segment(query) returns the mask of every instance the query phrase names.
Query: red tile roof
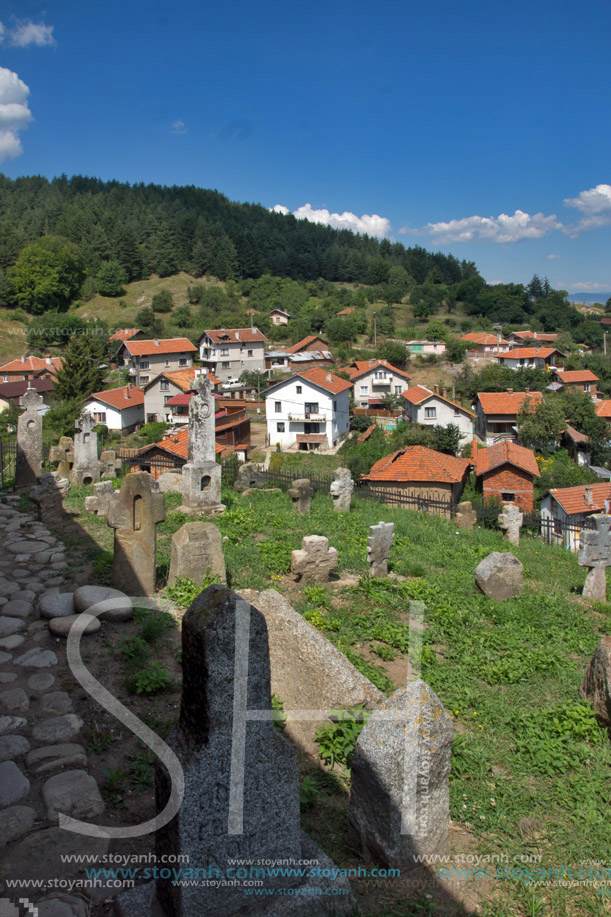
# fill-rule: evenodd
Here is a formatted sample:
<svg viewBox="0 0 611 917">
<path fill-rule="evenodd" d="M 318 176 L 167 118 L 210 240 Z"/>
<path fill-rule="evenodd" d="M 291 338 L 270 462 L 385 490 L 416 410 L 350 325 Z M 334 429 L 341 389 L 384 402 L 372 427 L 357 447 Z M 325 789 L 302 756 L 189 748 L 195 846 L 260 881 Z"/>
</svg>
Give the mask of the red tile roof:
<svg viewBox="0 0 611 917">
<path fill-rule="evenodd" d="M 144 404 L 144 392 L 131 384 L 106 391 L 92 393 L 86 401 L 96 400 L 108 405 L 116 409 L 121 410 Z"/>
<path fill-rule="evenodd" d="M 461 482 L 469 470 L 470 464 L 467 459 L 461 459 L 431 450 L 423 446 L 413 446 L 395 452 L 381 459 L 374 464 L 368 474 L 363 476 L 365 481 L 430 482 L 457 483 Z"/>
<path fill-rule="evenodd" d="M 336 312 L 337 317 L 338 316 L 347 315 L 352 315 L 355 311 L 354 307 L 348 307 Z"/>
<path fill-rule="evenodd" d="M 462 340 L 467 342 L 485 346 L 506 345 L 508 348 L 510 343 L 503 339 L 498 339 L 497 335 L 483 332 L 473 332 L 463 335 Z"/>
<path fill-rule="evenodd" d="M 337 394 L 352 388 L 352 382 L 339 377 L 322 368 L 314 367 L 313 368 L 300 371 L 294 375 L 305 379 L 315 384 L 333 394 Z"/>
<path fill-rule="evenodd" d="M 589 370 L 575 370 L 571 371 L 559 371 L 555 373 L 563 383 L 597 382 L 599 381 L 599 377 Z"/>
<path fill-rule="evenodd" d="M 505 464 L 510 464 L 540 478 L 540 471 L 533 451 L 525 447 L 520 446 L 512 442 L 505 441 L 477 451 L 475 470 L 477 476 L 487 473 Z"/>
<path fill-rule="evenodd" d="M 183 369 L 167 372 L 160 373 L 151 380 L 144 388 L 146 390 L 153 386 L 158 379 L 162 377 L 166 378 L 178 385 L 184 392 L 192 389 L 197 372 L 195 367 L 191 367 Z M 214 386 L 220 384 L 220 380 L 215 377 L 210 371 L 207 371 L 208 378 Z"/>
<path fill-rule="evenodd" d="M 186 460 L 188 457 L 188 424 L 177 433 L 166 437 L 156 443 L 148 445 L 135 454 L 142 455 L 157 447 Z M 215 451 L 217 454 L 224 451 L 226 447 L 221 444 L 215 443 Z"/>
<path fill-rule="evenodd" d="M 385 360 L 375 360 L 371 361 L 368 360 L 364 361 L 354 361 L 353 364 L 342 369 L 342 371 L 347 372 L 353 381 L 371 371 L 374 371 L 380 367 L 398 375 L 410 381 L 411 377 L 406 371 L 397 368 Z"/>
<path fill-rule="evenodd" d="M 611 499 L 611 482 L 589 484 L 563 488 L 552 489 L 548 492 L 557 500 L 568 515 L 584 513 L 605 512 L 605 501 Z M 593 502 L 587 503 L 585 499 L 586 489 L 590 490 Z"/>
<path fill-rule="evenodd" d="M 504 353 L 497 355 L 497 359 L 501 361 L 508 359 L 530 359 L 536 357 L 546 359 L 553 354 L 557 354 L 560 356 L 565 356 L 555 348 L 549 347 L 519 347 Z"/>
<path fill-rule="evenodd" d="M 456 409 L 461 411 L 473 417 L 475 416 L 473 412 L 459 404 L 452 401 L 445 396 L 431 391 L 424 386 L 418 385 L 408 390 L 401 393 L 404 398 L 412 404 L 419 405 L 431 398 L 436 398 L 451 406 Z"/>
<path fill-rule="evenodd" d="M 250 328 L 227 329 L 206 329 L 200 338 L 206 335 L 216 344 L 231 343 L 246 343 L 267 342 L 268 339 L 258 328 Z"/>
<path fill-rule="evenodd" d="M 196 351 L 197 349 L 188 339 L 184 338 L 160 339 L 136 341 L 126 341 L 124 345 L 128 351 L 132 356 L 159 354 L 165 354 Z"/>
<path fill-rule="evenodd" d="M 54 375 L 63 363 L 63 357 L 48 358 L 41 358 L 34 356 L 25 356 L 24 358 L 20 358 L 0 366 L 0 374 L 4 373 L 19 372 L 33 372 L 43 370 L 47 370 Z"/>
<path fill-rule="evenodd" d="M 543 402 L 543 395 L 539 392 L 536 391 L 532 392 L 513 392 L 491 393 L 480 392 L 477 396 L 479 399 L 484 414 L 493 415 L 506 415 L 517 416 L 521 409 L 523 403 L 526 399 L 530 399 L 530 410 L 534 411 L 539 403 Z"/>
<path fill-rule="evenodd" d="M 119 329 L 112 334 L 109 338 L 109 341 L 120 341 L 124 342 L 130 339 L 139 333 L 140 329 L 135 328 L 131 329 Z"/>
<path fill-rule="evenodd" d="M 595 404 L 595 411 L 598 416 L 611 419 L 611 399 L 608 399 L 601 401 L 597 404 Z"/>
<path fill-rule="evenodd" d="M 290 354 L 292 353 L 296 353 L 313 343 L 319 341 L 323 344 L 325 349 L 329 346 L 328 342 L 326 341 L 318 335 L 310 335 L 300 341 L 291 347 L 286 349 L 286 353 Z"/>
<path fill-rule="evenodd" d="M 524 331 L 519 331 L 513 332 L 513 336 L 517 337 L 524 341 L 531 340 L 536 340 L 550 343 L 556 340 L 560 335 L 556 333 L 550 333 L 536 332 L 528 330 Z"/>
</svg>

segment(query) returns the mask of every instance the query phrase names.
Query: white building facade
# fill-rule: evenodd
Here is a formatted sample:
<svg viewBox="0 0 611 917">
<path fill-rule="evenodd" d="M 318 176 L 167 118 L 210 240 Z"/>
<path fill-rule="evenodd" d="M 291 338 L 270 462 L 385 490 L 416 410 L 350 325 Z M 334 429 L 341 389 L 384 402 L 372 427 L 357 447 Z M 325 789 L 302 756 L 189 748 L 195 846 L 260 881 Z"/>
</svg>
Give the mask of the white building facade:
<svg viewBox="0 0 611 917">
<path fill-rule="evenodd" d="M 475 420 L 475 414 L 436 391 L 432 391 L 423 386 L 416 386 L 403 393 L 405 416 L 409 422 L 415 422 L 425 425 L 446 427 L 451 424 L 457 425 L 461 435 L 461 446 L 472 440 Z"/>
<path fill-rule="evenodd" d="M 265 391 L 267 434 L 267 442 L 272 445 L 278 444 L 282 450 L 295 449 L 304 451 L 330 448 L 340 442 L 349 433 L 349 394 L 352 384 L 321 369 L 311 369 L 282 381 Z"/>
<path fill-rule="evenodd" d="M 268 341 L 267 337 L 257 328 L 205 330 L 198 341 L 200 358 L 204 366 L 222 382 L 237 381 L 243 372 L 248 371 L 264 372 L 266 367 L 265 362 L 265 345 Z"/>
</svg>

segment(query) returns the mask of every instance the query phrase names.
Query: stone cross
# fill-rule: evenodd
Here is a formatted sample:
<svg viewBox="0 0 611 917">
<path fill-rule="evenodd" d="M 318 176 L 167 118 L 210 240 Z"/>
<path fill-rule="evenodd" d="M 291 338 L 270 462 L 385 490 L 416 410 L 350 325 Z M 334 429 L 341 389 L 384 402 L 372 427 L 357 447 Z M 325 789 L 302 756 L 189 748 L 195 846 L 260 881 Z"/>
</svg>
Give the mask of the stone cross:
<svg viewBox="0 0 611 917">
<path fill-rule="evenodd" d="M 172 586 L 178 578 L 187 577 L 197 585 L 201 585 L 205 576 L 218 577 L 221 583 L 226 583 L 226 575 L 222 536 L 218 528 L 210 523 L 192 522 L 185 524 L 172 535 L 170 569 L 167 583 Z"/>
<path fill-rule="evenodd" d="M 314 494 L 314 490 L 309 479 L 306 478 L 302 479 L 294 479 L 288 493 L 292 500 L 293 506 L 293 511 L 302 514 L 310 514 L 311 499 Z"/>
<path fill-rule="evenodd" d="M 182 769 L 185 796 L 175 817 L 155 831 L 155 852 L 158 862 L 186 863 L 206 870 L 202 877 L 225 876 L 235 857 L 251 863 L 315 860 L 323 876 L 333 874 L 333 864 L 300 829 L 299 776 L 295 751 L 274 726 L 271 706 L 270 671 L 267 627 L 262 613 L 225 587 L 212 584 L 195 599 L 182 619 L 182 697 L 179 721 L 166 740 Z M 246 897 L 241 882 L 175 882 L 162 871 L 156 881 L 128 890 L 115 901 L 116 917 L 149 917 L 154 914 L 169 917 L 226 917 L 241 914 L 297 913 L 286 901 L 305 901 L 318 892 L 316 907 L 297 908 L 300 914 L 349 915 L 355 905 L 345 880 L 265 874 L 262 888 L 264 895 L 282 894 L 282 907 L 269 909 L 269 897 L 260 905 Z M 159 763 L 156 770 L 156 803 L 158 812 L 169 801 L 178 776 Z M 319 902 L 334 889 L 333 907 L 319 907 Z"/>
<path fill-rule="evenodd" d="M 193 515 L 222 513 L 225 508 L 221 501 L 221 468 L 215 458 L 215 419 L 214 400 L 210 383 L 205 372 L 195 378 L 196 391 L 191 398 L 189 404 L 188 449 L 188 463 L 182 467 L 182 504 L 180 511 Z"/>
<path fill-rule="evenodd" d="M 60 478 L 69 478 L 74 462 L 74 443 L 72 438 L 67 436 L 61 436 L 57 445 L 51 447 L 49 453 L 49 462 L 58 463 L 57 471 Z"/>
<path fill-rule="evenodd" d="M 455 519 L 455 523 L 458 528 L 469 530 L 472 530 L 477 521 L 477 513 L 472 507 L 472 503 L 469 501 L 465 501 L 458 504 Z"/>
<path fill-rule="evenodd" d="M 98 458 L 97 435 L 93 430 L 97 423 L 92 414 L 84 411 L 75 422 L 75 426 L 78 431 L 74 438 L 74 464 L 72 470 L 72 483 L 77 484 L 91 484 L 100 480 L 100 464 Z"/>
<path fill-rule="evenodd" d="M 41 475 L 38 479 L 38 485 L 30 489 L 29 494 L 30 499 L 36 506 L 39 521 L 43 523 L 55 523 L 61 520 L 62 512 L 62 502 L 70 489 L 70 482 L 64 478 L 60 478 L 58 472 L 51 472 Z"/>
<path fill-rule="evenodd" d="M 33 388 L 29 386 L 25 393 L 20 398 L 19 405 L 26 410 L 19 417 L 17 423 L 17 441 L 15 483 L 15 487 L 35 485 L 42 469 L 42 416 L 37 409 L 43 402 L 42 396 Z"/>
<path fill-rule="evenodd" d="M 520 542 L 520 531 L 523 521 L 523 514 L 515 503 L 503 504 L 503 513 L 499 515 L 498 520 L 499 526 L 503 533 L 503 540 L 517 546 Z"/>
<path fill-rule="evenodd" d="M 449 779 L 453 725 L 437 696 L 424 681 L 418 679 L 391 695 L 372 714 L 363 728 L 357 742 L 351 768 L 350 817 L 351 841 L 360 848 L 365 862 L 406 869 L 418 865 L 418 857 L 447 854 L 449 847 Z"/>
<path fill-rule="evenodd" d="M 325 582 L 329 581 L 329 575 L 338 565 L 338 551 L 334 548 L 329 548 L 328 539 L 323 536 L 311 535 L 303 538 L 302 549 L 293 551 L 291 557 L 291 572 L 299 583 Z"/>
<path fill-rule="evenodd" d="M 584 529 L 581 533 L 578 565 L 589 567 L 582 593 L 582 597 L 595 601 L 606 602 L 606 567 L 611 565 L 611 515 L 597 514 L 590 517 L 594 523 L 595 529 Z"/>
<path fill-rule="evenodd" d="M 93 512 L 102 517 L 106 517 L 109 506 L 114 494 L 112 481 L 108 480 L 104 480 L 93 485 L 94 491 L 94 496 L 85 496 L 85 510 L 89 512 Z"/>
<path fill-rule="evenodd" d="M 333 500 L 333 508 L 336 512 L 345 513 L 350 511 L 351 498 L 354 487 L 354 482 L 351 476 L 350 470 L 346 468 L 338 468 L 334 473 L 334 479 L 330 486 L 330 490 Z"/>
<path fill-rule="evenodd" d="M 122 462 L 120 458 L 117 458 L 116 450 L 103 450 L 99 459 L 101 466 L 102 478 L 109 479 L 114 479 L 121 470 Z"/>
<path fill-rule="evenodd" d="M 154 483 L 148 472 L 138 472 L 125 475 L 119 492 L 114 493 L 107 510 L 107 524 L 115 529 L 112 580 L 113 586 L 132 596 L 153 595 L 156 590 L 156 524 L 165 519 L 165 508 L 164 495 L 154 488 Z"/>
<path fill-rule="evenodd" d="M 369 527 L 369 536 L 367 540 L 367 558 L 369 565 L 369 575 L 377 577 L 385 577 L 389 574 L 387 565 L 391 549 L 394 542 L 394 523 L 385 523 L 381 521 L 378 525 L 373 525 Z"/>
<path fill-rule="evenodd" d="M 234 487 L 238 492 L 245 492 L 252 489 L 261 489 L 265 488 L 265 477 L 258 464 L 248 462 L 241 465 L 237 472 Z"/>
</svg>

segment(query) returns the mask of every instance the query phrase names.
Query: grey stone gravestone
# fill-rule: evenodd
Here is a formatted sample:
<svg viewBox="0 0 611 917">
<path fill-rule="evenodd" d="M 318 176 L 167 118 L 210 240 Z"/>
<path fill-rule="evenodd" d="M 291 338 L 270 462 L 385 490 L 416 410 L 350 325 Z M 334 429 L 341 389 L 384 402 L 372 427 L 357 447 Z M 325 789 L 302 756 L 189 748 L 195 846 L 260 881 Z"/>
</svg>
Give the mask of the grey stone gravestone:
<svg viewBox="0 0 611 917">
<path fill-rule="evenodd" d="M 581 534 L 578 564 L 589 567 L 582 593 L 582 597 L 595 601 L 606 602 L 606 567 L 611 565 L 611 515 L 595 514 L 591 518 L 595 526 L 594 530 L 584 529 Z"/>
<path fill-rule="evenodd" d="M 62 511 L 62 502 L 70 489 L 70 482 L 64 478 L 60 478 L 58 472 L 49 472 L 38 477 L 39 484 L 29 490 L 29 497 L 37 507 L 37 513 L 39 521 L 44 523 L 57 522 L 61 519 Z"/>
<path fill-rule="evenodd" d="M 107 510 L 107 524 L 115 529 L 112 578 L 112 586 L 132 596 L 155 594 L 156 583 L 156 525 L 165 519 L 165 504 L 163 494 L 154 489 L 151 476 L 145 471 L 127 474 L 122 483 L 121 490 L 113 495 Z"/>
<path fill-rule="evenodd" d="M 511 553 L 492 552 L 480 562 L 475 571 L 475 579 L 477 587 L 488 597 L 498 602 L 521 594 L 523 587 L 523 564 Z"/>
<path fill-rule="evenodd" d="M 301 583 L 328 582 L 331 571 L 337 567 L 338 561 L 338 554 L 335 548 L 329 548 L 328 539 L 323 536 L 312 535 L 302 538 L 302 549 L 293 551 L 291 557 L 291 572 L 295 577 L 296 581 Z"/>
<path fill-rule="evenodd" d="M 188 446 L 188 463 L 182 467 L 182 505 L 179 511 L 193 515 L 222 513 L 225 508 L 221 501 L 221 468 L 215 459 L 215 408 L 211 384 L 205 372 L 196 377 L 195 384 L 196 390 L 189 403 Z"/>
<path fill-rule="evenodd" d="M 97 422 L 91 413 L 83 412 L 75 422 L 75 426 L 79 432 L 75 433 L 74 444 L 74 463 L 71 474 L 73 484 L 92 484 L 100 480 L 101 467 L 98 458 L 97 433 L 93 429 Z"/>
<path fill-rule="evenodd" d="M 94 495 L 85 497 L 85 510 L 89 512 L 93 512 L 102 517 L 106 517 L 109 506 L 114 494 L 113 484 L 111 480 L 105 480 L 94 484 Z"/>
<path fill-rule="evenodd" d="M 168 584 L 173 585 L 178 578 L 186 577 L 192 580 L 196 585 L 200 585 L 206 575 L 213 577 L 218 576 L 221 583 L 226 583 L 226 573 L 224 560 L 222 535 L 217 527 L 210 523 L 193 522 L 185 524 L 173 534 L 171 544 L 171 557 Z"/>
<path fill-rule="evenodd" d="M 330 486 L 330 490 L 333 500 L 333 509 L 337 512 L 342 513 L 346 513 L 350 511 L 352 493 L 355 485 L 349 469 L 345 468 L 337 468 L 334 473 L 334 479 Z"/>
<path fill-rule="evenodd" d="M 253 489 L 261 489 L 265 488 L 265 476 L 261 471 L 261 467 L 255 463 L 248 462 L 241 465 L 238 470 L 234 484 L 234 488 L 239 492 L 242 492 Z"/>
<path fill-rule="evenodd" d="M 294 479 L 288 492 L 293 504 L 293 511 L 302 514 L 310 514 L 311 499 L 314 494 L 314 490 L 309 479 L 306 478 L 302 479 Z"/>
<path fill-rule="evenodd" d="M 386 577 L 388 574 L 388 561 L 391 549 L 394 542 L 394 523 L 385 523 L 381 521 L 378 525 L 369 526 L 369 536 L 367 540 L 367 558 L 369 565 L 369 575 L 377 577 Z"/>
<path fill-rule="evenodd" d="M 523 514 L 515 503 L 503 505 L 503 513 L 499 514 L 498 520 L 499 526 L 503 534 L 503 540 L 512 544 L 518 546 L 520 542 L 520 532 L 523 522 Z"/>
<path fill-rule="evenodd" d="M 120 473 L 122 465 L 122 460 L 118 458 L 115 450 L 110 449 L 102 451 L 100 457 L 101 473 L 102 479 L 113 479 Z"/>
<path fill-rule="evenodd" d="M 57 445 L 51 447 L 49 453 L 49 461 L 52 463 L 57 463 L 57 472 L 60 478 L 70 479 L 70 477 L 74 462 L 74 442 L 72 438 L 67 436 L 61 436 Z"/>
<path fill-rule="evenodd" d="M 455 523 L 458 528 L 469 530 L 472 530 L 477 521 L 477 513 L 473 510 L 471 501 L 465 501 L 458 504 L 455 519 Z"/>
<path fill-rule="evenodd" d="M 19 405 L 25 409 L 18 419 L 17 424 L 17 444 L 15 478 L 15 487 L 36 485 L 42 469 L 42 416 L 37 409 L 43 403 L 43 399 L 34 388 L 29 387 L 20 398 Z"/>
<path fill-rule="evenodd" d="M 584 680 L 580 688 L 580 693 L 582 698 L 589 701 L 597 714 L 607 727 L 611 727 L 611 636 L 604 636 L 600 641 L 588 666 Z"/>
</svg>

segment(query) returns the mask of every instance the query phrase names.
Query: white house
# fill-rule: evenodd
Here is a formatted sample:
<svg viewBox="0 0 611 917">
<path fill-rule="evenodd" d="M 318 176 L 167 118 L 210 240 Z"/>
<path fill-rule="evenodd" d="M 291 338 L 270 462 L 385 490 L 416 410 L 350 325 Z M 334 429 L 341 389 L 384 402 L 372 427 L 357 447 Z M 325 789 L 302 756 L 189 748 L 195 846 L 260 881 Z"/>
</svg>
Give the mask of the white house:
<svg viewBox="0 0 611 917">
<path fill-rule="evenodd" d="M 265 393 L 267 429 L 267 439 L 270 444 L 280 444 L 281 449 L 296 448 L 303 451 L 334 446 L 349 433 L 349 393 L 353 384 L 321 368 L 311 368 L 292 375 L 267 389 Z"/>
<path fill-rule="evenodd" d="M 472 439 L 475 419 L 475 414 L 469 410 L 447 398 L 446 392 L 440 395 L 439 386 L 435 385 L 433 391 L 420 384 L 402 393 L 405 404 L 405 416 L 408 421 L 433 426 L 439 425 L 445 427 L 452 423 L 459 428 L 461 435 L 461 446 Z"/>
<path fill-rule="evenodd" d="M 553 347 L 537 347 L 519 347 L 498 355 L 496 358 L 500 365 L 516 370 L 522 368 L 550 370 L 556 369 L 562 366 L 565 355 Z"/>
<path fill-rule="evenodd" d="M 130 432 L 139 424 L 144 423 L 144 393 L 132 385 L 128 385 L 106 391 L 97 392 L 88 397 L 83 406 L 83 411 L 93 414 L 97 423 L 106 425 L 108 429 L 124 432 Z"/>
<path fill-rule="evenodd" d="M 201 361 L 207 369 L 223 382 L 236 381 L 244 371 L 265 372 L 265 345 L 269 339 L 257 328 L 205 330 L 198 341 Z"/>
<path fill-rule="evenodd" d="M 397 368 L 385 360 L 372 359 L 364 361 L 356 361 L 342 370 L 349 375 L 354 387 L 354 403 L 357 408 L 379 407 L 383 405 L 385 395 L 400 395 L 409 388 L 410 375 L 406 372 Z"/>
<path fill-rule="evenodd" d="M 608 513 L 611 500 L 611 483 L 604 482 L 563 488 L 557 488 L 547 491 L 541 501 L 541 533 L 546 540 L 553 543 L 562 544 L 570 550 L 578 551 L 581 533 L 588 517 L 596 513 Z"/>
</svg>

